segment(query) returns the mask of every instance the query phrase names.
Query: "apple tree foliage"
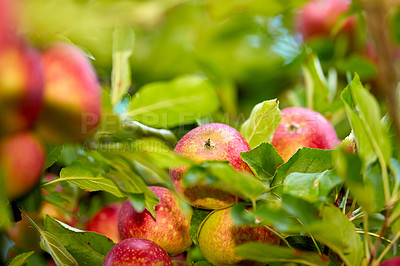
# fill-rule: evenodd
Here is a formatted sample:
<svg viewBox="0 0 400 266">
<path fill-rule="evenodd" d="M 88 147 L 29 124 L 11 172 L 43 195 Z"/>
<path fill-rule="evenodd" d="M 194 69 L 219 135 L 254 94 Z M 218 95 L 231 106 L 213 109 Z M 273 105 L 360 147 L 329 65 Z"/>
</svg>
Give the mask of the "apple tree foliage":
<svg viewBox="0 0 400 266">
<path fill-rule="evenodd" d="M 147 186 L 158 185 L 172 189 L 168 168 L 190 166 L 183 180 L 186 185 L 202 182 L 227 190 L 243 199 L 233 207 L 232 214 L 236 224 L 269 224 L 282 242 L 281 247 L 257 243 L 247 243 L 238 247 L 236 252 L 245 258 L 273 265 L 288 262 L 310 265 L 377 265 L 383 260 L 400 255 L 397 241 L 400 236 L 400 167 L 395 122 L 386 99 L 391 94 L 376 89 L 381 75 L 379 66 L 365 56 L 364 45 L 370 37 L 366 32 L 368 21 L 364 11 L 373 1 L 354 1 L 350 13 L 358 17 L 358 26 L 352 40 L 340 35 L 320 38 L 304 43 L 298 37 L 292 24 L 294 14 L 305 0 L 199 1 L 94 1 L 32 0 L 25 3 L 22 12 L 26 18 L 24 30 L 32 43 L 41 47 L 54 40 L 67 41 L 80 47 L 93 62 L 103 87 L 102 120 L 96 134 L 82 144 L 47 145 L 46 172 L 58 173 L 57 179 L 42 182 L 27 195 L 10 203 L 0 185 L 0 217 L 2 261 L 12 244 L 3 232 L 19 215 L 28 218 L 41 235 L 40 247 L 50 255 L 20 249 L 8 265 L 44 263 L 50 256 L 57 265 L 100 265 L 107 253 L 115 244 L 103 235 L 78 229 L 80 224 L 105 203 L 128 198 L 137 211 L 147 208 L 154 216 L 158 199 Z M 318 111 L 330 120 L 344 144 L 335 150 L 300 149 L 285 163 L 270 143 L 275 129 L 281 120 L 280 109 L 287 106 L 304 106 Z M 253 149 L 240 155 L 256 176 L 237 172 L 226 162 L 193 162 L 174 153 L 173 149 L 178 140 L 192 128 L 210 122 L 225 123 L 237 128 Z M 59 207 L 65 214 L 78 220 L 76 229 L 46 215 L 41 225 L 30 219 L 28 213 L 37 211 L 43 200 Z M 194 208 L 190 231 L 194 243 L 187 253 L 187 259 L 198 265 L 208 265 L 198 250 L 198 228 L 211 211 Z M 388 25 L 393 45 L 400 43 L 399 6 L 393 3 L 393 9 Z M 77 210 L 62 208 L 64 202 L 78 201 Z M 345 143 L 355 144 L 355 153 L 345 150 Z M 64 188 L 64 193 L 56 192 L 57 185 Z M 245 211 L 251 205 L 253 212 Z"/>
</svg>

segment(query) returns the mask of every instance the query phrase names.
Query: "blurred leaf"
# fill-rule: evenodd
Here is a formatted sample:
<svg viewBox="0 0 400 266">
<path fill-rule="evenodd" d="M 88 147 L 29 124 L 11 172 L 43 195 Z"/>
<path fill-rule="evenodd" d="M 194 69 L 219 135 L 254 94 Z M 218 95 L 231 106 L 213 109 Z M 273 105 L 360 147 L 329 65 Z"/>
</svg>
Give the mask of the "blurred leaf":
<svg viewBox="0 0 400 266">
<path fill-rule="evenodd" d="M 115 245 L 110 239 L 103 235 L 93 232 L 88 232 L 80 231 L 78 232 L 68 229 L 52 218 L 46 214 L 44 221 L 44 230 L 45 230 L 53 234 L 74 257 L 80 265 L 101 265 L 105 257 L 111 248 Z"/>
<path fill-rule="evenodd" d="M 381 121 L 382 116 L 380 110 L 377 100 L 363 87 L 357 74 L 353 80 L 343 91 L 341 96 L 343 101 L 345 104 L 348 117 L 356 138 L 357 148 L 359 154 L 363 160 L 365 168 L 366 167 L 376 160 L 377 154 L 381 154 L 386 163 L 389 163 L 392 149 L 384 127 L 382 126 Z"/>
<path fill-rule="evenodd" d="M 239 246 L 236 248 L 236 252 L 241 256 L 242 256 L 246 259 L 252 260 L 264 263 L 276 262 L 285 263 L 291 262 L 292 263 L 297 263 L 307 265 L 317 266 L 328 265 L 330 261 L 328 257 L 315 253 L 296 250 L 285 247 L 275 246 L 270 245 L 261 243 L 253 243 L 249 242 Z"/>
<path fill-rule="evenodd" d="M 134 45 L 135 36 L 133 31 L 131 27 L 116 27 L 113 34 L 113 54 L 112 52 L 113 65 L 111 77 L 111 93 L 112 91 L 111 99 L 114 106 L 120 101 L 124 93 L 127 93 L 131 82 L 131 77 L 129 59 L 133 51 Z"/>
<path fill-rule="evenodd" d="M 290 245 L 292 247 L 299 250 L 308 251 L 318 252 L 323 250 L 323 246 L 320 242 L 315 243 L 312 238 L 308 236 L 298 235 L 292 235 L 294 236 L 289 236 L 285 238 L 286 240 Z"/>
<path fill-rule="evenodd" d="M 253 201 L 257 199 L 266 189 L 262 182 L 255 177 L 245 172 L 237 172 L 232 166 L 227 163 L 216 161 L 206 161 L 197 166 L 192 167 L 183 175 L 183 185 L 191 185 L 199 183 L 203 183 L 210 185 L 239 196 L 243 198 L 247 198 Z"/>
<path fill-rule="evenodd" d="M 299 198 L 312 202 L 322 201 L 326 201 L 329 194 L 333 189 L 333 188 L 342 183 L 342 179 L 337 176 L 336 173 L 330 170 L 328 170 L 321 173 L 292 173 L 287 176 L 284 181 L 283 188 L 283 193 L 292 195 Z"/>
<path fill-rule="evenodd" d="M 337 62 L 336 64 L 339 71 L 344 74 L 347 73 L 356 73 L 360 76 L 361 80 L 367 80 L 371 79 L 376 78 L 377 74 L 377 70 L 375 65 L 368 59 L 364 56 L 363 56 L 352 54 L 351 56 L 345 57 Z"/>
<path fill-rule="evenodd" d="M 349 221 L 347 217 L 343 214 L 339 208 L 328 205 L 323 208 L 321 221 L 316 222 L 310 226 L 306 227 L 308 232 L 316 239 L 330 248 L 341 257 L 346 265 L 353 266 L 361 265 L 361 261 L 364 254 L 363 245 L 360 236 L 356 233 L 356 229 L 353 223 Z"/>
<path fill-rule="evenodd" d="M 295 217 L 300 221 L 302 225 L 307 226 L 319 221 L 321 216 L 320 209 L 317 207 L 321 204 L 315 204 L 289 194 L 282 194 L 282 209 L 286 211 L 289 214 Z"/>
<path fill-rule="evenodd" d="M 59 159 L 64 148 L 64 146 L 62 145 L 50 146 L 52 145 L 46 144 L 47 154 L 46 158 L 45 169 L 49 168 L 51 166 Z"/>
<path fill-rule="evenodd" d="M 400 23 L 400 11 L 398 8 L 396 11 L 395 9 L 395 14 L 391 16 L 391 30 L 393 38 L 398 45 L 400 42 L 400 30 L 398 26 Z"/>
<path fill-rule="evenodd" d="M 147 84 L 140 89 L 132 98 L 128 111 L 125 115 L 132 119 L 153 127 L 162 128 L 168 128 L 193 122 L 197 119 L 214 113 L 219 108 L 219 102 L 218 97 L 214 89 L 208 81 L 196 76 L 181 76 L 171 81 L 165 82 L 155 82 Z"/>
<path fill-rule="evenodd" d="M 11 207 L 10 203 L 5 194 L 5 187 L 3 183 L 3 173 L 0 167 L 0 230 L 8 228 L 11 224 L 11 215 L 12 215 L 11 211 Z"/>
<path fill-rule="evenodd" d="M 81 188 L 82 189 L 90 191 L 105 191 L 113 194 L 118 197 L 123 197 L 125 196 L 115 183 L 111 180 L 107 178 L 103 177 L 97 177 L 90 171 L 88 169 L 86 165 L 76 162 L 71 165 L 66 167 L 61 170 L 60 174 L 60 178 L 49 182 L 53 182 L 51 183 L 62 181 L 66 181 Z"/>
<path fill-rule="evenodd" d="M 304 173 L 315 173 L 324 171 L 330 169 L 334 167 L 334 163 L 332 157 L 332 150 L 326 150 L 307 148 L 302 148 L 295 153 L 287 162 L 277 168 L 272 182 L 270 187 L 274 187 L 273 192 L 279 195 L 282 194 L 283 188 L 282 186 L 285 178 L 290 174 L 295 172 Z"/>
<path fill-rule="evenodd" d="M 267 180 L 272 178 L 275 172 L 277 167 L 284 162 L 280 155 L 273 146 L 269 143 L 261 143 L 260 145 L 250 151 L 246 152 L 241 152 L 241 157 L 250 167 L 261 179 Z"/>
<path fill-rule="evenodd" d="M 210 211 L 196 208 L 193 208 L 193 213 L 191 218 L 189 232 L 190 230 L 190 235 L 195 245 L 199 245 L 197 235 L 198 237 L 198 230 L 201 224 L 205 218 L 209 215 Z"/>
<path fill-rule="evenodd" d="M 320 62 L 318 58 L 315 54 L 311 53 L 305 60 L 306 63 L 303 67 L 303 73 L 304 75 L 306 88 L 307 106 L 309 109 L 313 109 L 319 112 L 321 112 L 326 109 L 327 106 L 329 106 L 329 100 L 330 102 L 328 83 L 323 72 Z"/>
<path fill-rule="evenodd" d="M 241 125 L 240 132 L 247 141 L 252 149 L 257 146 L 263 142 L 271 142 L 272 140 L 273 134 L 278 125 L 281 120 L 281 116 L 280 111 L 278 105 L 278 99 L 273 100 L 265 101 L 256 105 L 253 109 L 251 113 L 249 118 Z"/>
<path fill-rule="evenodd" d="M 34 254 L 34 251 L 29 251 L 31 252 L 26 252 L 18 255 L 11 260 L 7 263 L 7 266 L 20 266 L 24 265 L 25 261 L 32 255 Z"/>
</svg>

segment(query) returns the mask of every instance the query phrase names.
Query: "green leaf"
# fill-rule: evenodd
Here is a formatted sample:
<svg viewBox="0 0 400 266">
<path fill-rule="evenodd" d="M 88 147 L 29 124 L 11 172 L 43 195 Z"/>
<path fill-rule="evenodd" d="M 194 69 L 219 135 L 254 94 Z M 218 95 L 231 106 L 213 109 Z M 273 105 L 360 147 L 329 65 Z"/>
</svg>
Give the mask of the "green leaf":
<svg viewBox="0 0 400 266">
<path fill-rule="evenodd" d="M 111 248 L 115 245 L 110 239 L 103 235 L 94 232 L 74 231 L 67 228 L 62 225 L 49 216 L 46 215 L 44 221 L 44 230 L 45 230 L 53 234 L 63 245 L 77 261 L 81 265 L 101 265 L 105 257 Z"/>
<path fill-rule="evenodd" d="M 197 235 L 198 237 L 198 230 L 201 224 L 205 218 L 209 215 L 210 211 L 196 208 L 193 208 L 193 213 L 191 218 L 189 231 L 194 244 L 197 245 L 199 245 Z"/>
<path fill-rule="evenodd" d="M 5 188 L 3 184 L 3 173 L 0 167 L 0 230 L 5 229 L 7 229 L 11 224 L 11 217 L 12 213 L 11 212 L 10 203 L 5 194 Z"/>
<path fill-rule="evenodd" d="M 300 235 L 293 235 L 285 238 L 285 239 L 290 245 L 293 248 L 305 251 L 311 251 L 315 252 L 322 251 L 324 247 L 321 243 L 313 241 L 312 237 Z"/>
<path fill-rule="evenodd" d="M 295 153 L 286 163 L 278 167 L 275 173 L 275 175 L 271 184 L 271 187 L 274 187 L 273 192 L 281 196 L 283 190 L 283 186 L 284 180 L 288 175 L 295 172 L 304 173 L 315 173 L 324 171 L 334 167 L 334 163 L 332 157 L 332 150 L 326 150 L 307 148 L 302 148 Z"/>
<path fill-rule="evenodd" d="M 235 195 L 252 200 L 256 200 L 266 189 L 263 183 L 255 177 L 247 173 L 242 172 L 238 172 L 230 165 L 228 163 L 216 161 L 206 161 L 197 166 L 192 167 L 184 174 L 183 181 L 183 185 L 190 185 L 204 182 L 207 184 L 229 192 Z"/>
<path fill-rule="evenodd" d="M 7 263 L 7 266 L 22 266 L 29 257 L 34 254 L 34 251 L 29 251 L 31 252 L 26 252 L 18 255 L 12 259 L 12 260 Z"/>
<path fill-rule="evenodd" d="M 353 223 L 349 221 L 347 217 L 343 214 L 339 208 L 328 205 L 323 208 L 322 213 L 322 220 L 314 223 L 310 226 L 306 227 L 308 232 L 316 239 L 330 248 L 341 257 L 346 265 L 351 266 L 356 266 L 360 265 L 364 254 L 363 245 L 360 236 L 356 233 L 356 229 Z"/>
<path fill-rule="evenodd" d="M 46 158 L 45 169 L 46 169 L 53 165 L 60 157 L 64 147 L 63 145 L 58 145 L 54 146 L 47 144 L 46 143 L 47 154 Z"/>
<path fill-rule="evenodd" d="M 270 245 L 261 243 L 250 242 L 239 246 L 236 249 L 237 254 L 247 259 L 264 263 L 278 262 L 281 263 L 298 263 L 303 265 L 320 266 L 324 265 L 328 265 L 330 261 L 328 257 L 315 253 L 296 250 L 285 247 L 275 246 Z"/>
<path fill-rule="evenodd" d="M 112 59 L 113 65 L 111 77 L 111 89 L 112 93 L 111 98 L 112 103 L 114 106 L 119 103 L 124 93 L 128 93 L 127 92 L 131 83 L 131 76 L 130 69 L 129 58 L 132 54 L 134 46 L 135 36 L 133 31 L 131 27 L 116 27 L 113 34 L 113 48 Z"/>
<path fill-rule="evenodd" d="M 147 84 L 140 89 L 132 98 L 128 111 L 125 115 L 130 118 L 152 127 L 161 128 L 170 128 L 179 125 L 192 123 L 197 119 L 213 113 L 218 109 L 219 105 L 218 97 L 214 89 L 208 81 L 196 76 L 181 76 L 171 81 L 165 82 L 156 82 Z"/>
<path fill-rule="evenodd" d="M 261 143 L 260 145 L 250 151 L 241 153 L 241 157 L 249 166 L 253 171 L 255 173 L 263 180 L 267 180 L 272 178 L 275 172 L 277 167 L 284 162 L 280 155 L 272 145 L 268 143 Z"/>
<path fill-rule="evenodd" d="M 337 176 L 333 171 L 329 170 L 320 173 L 292 173 L 287 176 L 284 181 L 283 188 L 283 193 L 292 195 L 306 200 L 312 202 L 322 201 L 326 201 L 329 194 L 333 189 L 335 187 L 342 183 L 342 179 Z"/>
<path fill-rule="evenodd" d="M 46 231 L 42 231 L 40 232 L 41 236 L 41 245 L 43 249 L 44 250 L 50 254 L 57 265 L 78 265 L 78 263 L 75 259 L 65 248 L 60 242 L 57 237 L 50 233 Z"/>
<path fill-rule="evenodd" d="M 338 150 L 338 160 L 337 158 L 338 165 L 337 170 L 339 174 L 344 180 L 346 186 L 350 189 L 350 193 L 360 206 L 361 206 L 369 213 L 373 213 L 375 209 L 375 195 L 374 186 L 372 182 L 362 176 L 362 163 L 360 159 L 356 154 L 348 153 Z"/>
<path fill-rule="evenodd" d="M 341 96 L 346 108 L 346 110 L 348 117 L 356 138 L 357 148 L 359 154 L 363 160 L 365 168 L 366 167 L 376 160 L 376 156 L 379 154 L 382 156 L 386 163 L 389 163 L 392 151 L 390 142 L 387 136 L 387 133 L 384 126 L 382 126 L 381 121 L 382 116 L 380 110 L 377 100 L 362 85 L 358 76 L 356 74 L 353 80 L 343 91 Z"/>
<path fill-rule="evenodd" d="M 90 191 L 105 191 L 110 193 L 118 197 L 122 197 L 126 196 L 113 181 L 107 178 L 103 177 L 97 177 L 90 171 L 86 165 L 76 162 L 62 169 L 60 173 L 60 178 L 49 182 L 53 182 L 51 183 L 62 181 L 66 181 L 83 189 Z"/>
<path fill-rule="evenodd" d="M 243 123 L 240 129 L 240 132 L 247 141 L 252 149 L 257 146 L 263 142 L 271 142 L 272 140 L 273 134 L 278 125 L 281 120 L 281 115 L 280 111 L 278 107 L 279 104 L 277 99 L 265 101 L 256 105 L 253 109 L 251 113 L 249 118 Z"/>
</svg>

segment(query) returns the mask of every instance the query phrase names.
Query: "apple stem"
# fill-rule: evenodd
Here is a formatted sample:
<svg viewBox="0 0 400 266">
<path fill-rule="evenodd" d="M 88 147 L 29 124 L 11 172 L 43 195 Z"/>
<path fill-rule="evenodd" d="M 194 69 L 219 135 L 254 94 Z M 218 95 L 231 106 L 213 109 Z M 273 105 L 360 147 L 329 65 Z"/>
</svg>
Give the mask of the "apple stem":
<svg viewBox="0 0 400 266">
<path fill-rule="evenodd" d="M 213 150 L 215 148 L 215 144 L 212 142 L 210 138 L 208 140 L 204 142 L 204 149 L 209 150 Z"/>
<path fill-rule="evenodd" d="M 292 122 L 291 121 L 289 125 L 287 125 L 287 131 L 292 132 L 296 132 L 300 129 L 300 125 L 296 123 Z"/>
</svg>

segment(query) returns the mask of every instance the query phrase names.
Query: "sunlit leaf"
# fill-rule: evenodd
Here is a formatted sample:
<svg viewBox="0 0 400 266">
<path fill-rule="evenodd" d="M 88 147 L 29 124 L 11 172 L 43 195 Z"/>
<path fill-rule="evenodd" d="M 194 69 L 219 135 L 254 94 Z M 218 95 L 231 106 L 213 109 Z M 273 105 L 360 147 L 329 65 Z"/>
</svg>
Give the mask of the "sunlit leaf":
<svg viewBox="0 0 400 266">
<path fill-rule="evenodd" d="M 24 265 L 24 264 L 29 257 L 34 254 L 34 251 L 29 251 L 31 252 L 26 252 L 18 255 L 11 260 L 7 263 L 7 266 L 20 266 Z"/>
</svg>

